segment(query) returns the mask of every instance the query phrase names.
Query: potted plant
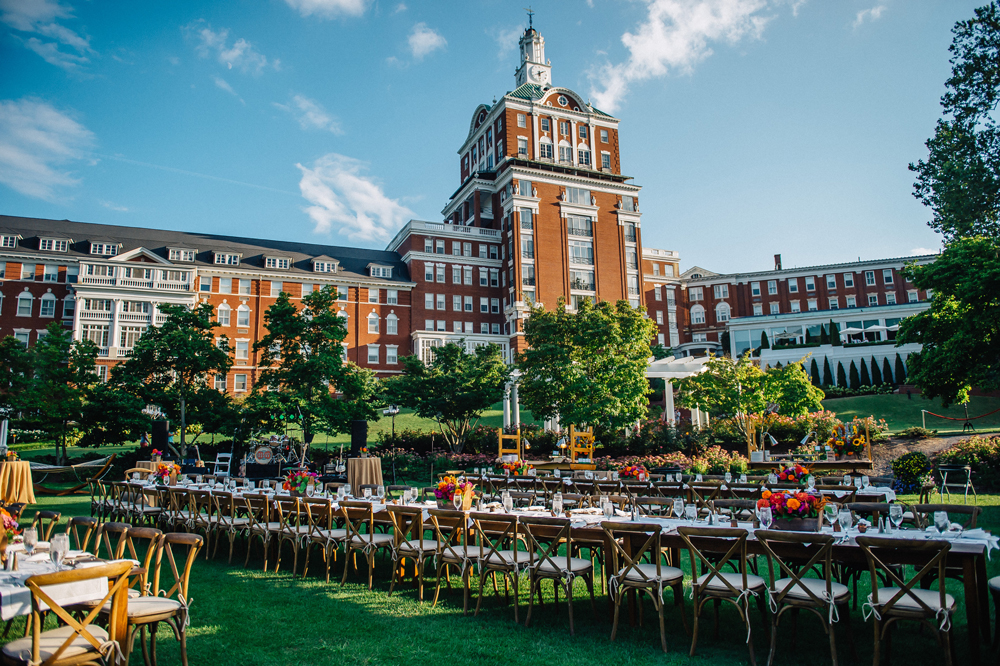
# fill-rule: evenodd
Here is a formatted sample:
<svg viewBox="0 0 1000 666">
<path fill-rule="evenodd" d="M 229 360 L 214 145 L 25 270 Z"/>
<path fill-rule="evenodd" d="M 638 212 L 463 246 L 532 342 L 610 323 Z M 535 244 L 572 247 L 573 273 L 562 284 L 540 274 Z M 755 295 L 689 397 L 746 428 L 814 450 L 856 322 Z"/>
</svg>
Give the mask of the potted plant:
<svg viewBox="0 0 1000 666">
<path fill-rule="evenodd" d="M 466 481 L 459 482 L 457 478 L 453 476 L 446 476 L 441 479 L 434 491 L 438 508 L 446 509 L 449 508 L 454 509 L 454 497 L 459 494 L 462 498 L 462 502 L 461 506 L 462 510 L 470 510 L 473 497 L 473 491 L 475 486 L 472 482 Z"/>
<path fill-rule="evenodd" d="M 777 491 L 773 492 L 764 490 L 760 499 L 757 503 L 757 508 L 770 508 L 774 520 L 771 528 L 782 530 L 816 532 L 821 530 L 823 508 L 827 502 L 822 495 L 812 495 L 808 493 L 799 491 Z"/>
</svg>

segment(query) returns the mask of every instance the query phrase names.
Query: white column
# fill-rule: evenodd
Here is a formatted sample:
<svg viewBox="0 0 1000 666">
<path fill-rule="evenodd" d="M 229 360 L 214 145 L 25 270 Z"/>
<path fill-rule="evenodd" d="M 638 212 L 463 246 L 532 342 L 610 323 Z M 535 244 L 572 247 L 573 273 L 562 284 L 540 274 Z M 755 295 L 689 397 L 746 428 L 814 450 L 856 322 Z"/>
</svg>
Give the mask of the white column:
<svg viewBox="0 0 1000 666">
<path fill-rule="evenodd" d="M 109 329 L 108 354 L 108 358 L 117 358 L 118 352 L 121 324 L 120 318 L 124 307 L 122 298 L 113 300 L 113 309 Z"/>
<path fill-rule="evenodd" d="M 512 420 L 514 424 L 520 424 L 520 418 L 519 401 L 517 384 L 515 382 L 512 386 L 510 393 L 510 397 L 512 410 Z"/>
<path fill-rule="evenodd" d="M 665 391 L 666 401 L 665 409 L 667 416 L 667 424 L 675 424 L 675 410 L 673 394 L 673 388 L 672 381 L 668 380 L 666 383 L 666 387 Z"/>
<path fill-rule="evenodd" d="M 506 390 L 503 397 L 503 425 L 505 428 L 511 425 L 510 393 Z"/>
</svg>

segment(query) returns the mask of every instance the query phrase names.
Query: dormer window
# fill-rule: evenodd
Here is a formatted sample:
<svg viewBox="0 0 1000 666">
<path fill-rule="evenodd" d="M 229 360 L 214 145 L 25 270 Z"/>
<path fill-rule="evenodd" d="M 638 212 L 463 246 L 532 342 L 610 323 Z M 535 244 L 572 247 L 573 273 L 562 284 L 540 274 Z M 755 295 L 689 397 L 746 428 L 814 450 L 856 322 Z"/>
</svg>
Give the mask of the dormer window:
<svg viewBox="0 0 1000 666">
<path fill-rule="evenodd" d="M 39 249 L 43 251 L 63 252 L 67 252 L 68 250 L 69 241 L 65 239 L 61 239 L 41 238 L 39 244 Z"/>
<path fill-rule="evenodd" d="M 195 260 L 196 250 L 180 248 L 168 248 L 168 257 L 170 261 L 192 262 Z"/>
<path fill-rule="evenodd" d="M 370 266 L 370 273 L 371 277 L 388 278 L 392 278 L 392 268 L 384 266 Z"/>
<path fill-rule="evenodd" d="M 265 257 L 265 267 L 271 269 L 287 270 L 290 266 L 290 259 L 286 257 Z"/>
<path fill-rule="evenodd" d="M 90 254 L 94 255 L 113 256 L 118 254 L 119 244 L 106 242 L 91 242 L 90 247 Z"/>
<path fill-rule="evenodd" d="M 335 273 L 337 270 L 337 263 L 332 261 L 317 261 L 313 262 L 313 272 L 326 273 Z"/>
<path fill-rule="evenodd" d="M 16 235 L 2 235 L 0 238 L 0 247 L 5 248 L 17 248 L 17 243 L 20 237 Z"/>
<path fill-rule="evenodd" d="M 240 263 L 241 255 L 234 253 L 228 253 L 214 252 L 214 264 L 219 265 L 239 265 Z"/>
</svg>

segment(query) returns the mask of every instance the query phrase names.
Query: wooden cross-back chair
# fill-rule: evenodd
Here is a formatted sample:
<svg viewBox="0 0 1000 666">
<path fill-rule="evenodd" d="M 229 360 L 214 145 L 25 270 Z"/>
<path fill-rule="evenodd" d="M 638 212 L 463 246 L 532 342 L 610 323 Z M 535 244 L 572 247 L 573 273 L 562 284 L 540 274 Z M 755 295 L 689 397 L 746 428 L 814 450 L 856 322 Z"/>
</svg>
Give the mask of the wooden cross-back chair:
<svg viewBox="0 0 1000 666">
<path fill-rule="evenodd" d="M 679 606 L 682 619 L 686 631 L 687 624 L 683 609 L 683 571 L 679 568 L 663 565 L 660 555 L 661 548 L 660 541 L 661 527 L 657 524 L 605 521 L 600 524 L 606 536 L 605 540 L 610 546 L 610 552 L 606 554 L 606 565 L 610 571 L 611 593 L 615 607 L 611 639 L 615 641 L 622 601 L 626 593 L 633 591 L 647 594 L 651 599 L 658 615 L 662 651 L 667 652 L 667 647 L 663 609 L 664 604 L 663 595 L 664 588 L 672 588 L 674 593 L 674 605 Z M 647 557 L 650 562 L 642 562 Z M 639 604 L 641 624 L 641 604 Z"/>
<path fill-rule="evenodd" d="M 250 519 L 240 514 L 239 505 L 232 493 L 218 491 L 211 494 L 214 507 L 214 517 L 213 530 L 215 534 L 215 543 L 211 553 L 214 558 L 223 536 L 227 538 L 229 545 L 229 552 L 228 563 L 232 564 L 232 559 L 235 539 L 240 532 L 246 529 Z M 206 554 L 208 550 L 206 545 Z"/>
<path fill-rule="evenodd" d="M 439 597 L 442 580 L 446 583 L 450 590 L 450 566 L 457 566 L 463 582 L 463 615 L 467 614 L 470 589 L 470 577 L 473 567 L 482 557 L 482 547 L 470 542 L 467 516 L 464 512 L 446 509 L 429 509 L 428 513 L 438 546 L 436 557 L 437 561 L 436 574 L 437 579 L 433 606 L 436 606 Z"/>
<path fill-rule="evenodd" d="M 84 663 L 115 662 L 126 633 L 127 587 L 127 574 L 133 568 L 130 562 L 113 562 L 96 566 L 31 576 L 24 583 L 31 593 L 32 607 L 30 622 L 31 635 L 8 643 L 2 649 L 4 663 L 47 666 L 67 666 Z M 50 596 L 47 591 L 51 586 L 77 583 L 105 578 L 109 581 L 106 595 L 80 620 Z M 54 614 L 64 625 L 47 631 L 42 631 L 43 614 Z M 107 628 L 94 624 L 105 602 L 110 604 L 107 616 Z"/>
<path fill-rule="evenodd" d="M 206 560 L 210 554 L 209 547 L 210 538 L 215 528 L 215 503 L 209 490 L 187 489 L 189 518 L 186 532 L 201 533 L 205 539 Z"/>
<path fill-rule="evenodd" d="M 360 552 L 365 557 L 368 567 L 368 588 L 372 589 L 375 554 L 380 550 L 385 551 L 391 549 L 394 537 L 390 534 L 378 533 L 375 529 L 374 508 L 372 503 L 360 501 L 344 501 L 339 503 L 339 515 L 343 519 L 345 528 L 347 532 L 345 539 L 345 563 L 341 585 L 346 583 L 349 568 L 352 564 L 357 572 L 357 553 Z"/>
<path fill-rule="evenodd" d="M 415 581 L 418 588 L 418 595 L 421 602 L 423 601 L 424 578 L 424 570 L 426 562 L 433 559 L 437 551 L 437 540 L 424 538 L 423 511 L 420 507 L 410 506 L 386 505 L 392 525 L 393 546 L 392 550 L 393 562 L 393 575 L 388 595 L 391 595 L 397 582 L 405 575 L 403 570 L 407 559 L 415 561 Z"/>
<path fill-rule="evenodd" d="M 735 517 L 739 521 L 756 521 L 756 500 L 750 499 L 715 499 L 710 504 L 710 509 L 715 512 L 731 517 Z"/>
<path fill-rule="evenodd" d="M 95 556 L 107 559 L 118 559 L 123 558 L 126 546 L 128 530 L 132 528 L 132 524 L 121 522 L 107 522 L 102 525 L 99 535 L 99 543 L 95 545 L 94 552 Z"/>
<path fill-rule="evenodd" d="M 749 596 L 755 596 L 766 628 L 765 583 L 761 577 L 748 573 L 746 540 L 748 536 L 747 530 L 738 528 L 706 528 L 682 526 L 677 529 L 688 551 L 693 575 L 692 588 L 692 597 L 694 609 L 694 622 L 691 647 L 689 655 L 693 657 L 697 644 L 700 614 L 709 600 L 714 602 L 716 613 L 716 635 L 718 639 L 718 607 L 721 602 L 727 602 L 737 609 L 747 628 L 747 643 L 751 665 L 756 664 L 749 613 Z M 733 573 L 722 573 L 722 565 L 734 561 L 738 563 L 738 571 Z M 705 573 L 697 575 L 699 569 Z"/>
<path fill-rule="evenodd" d="M 272 522 L 271 509 L 272 502 L 265 494 L 251 494 L 247 493 L 242 496 L 242 514 L 248 521 L 245 528 L 247 536 L 247 551 L 244 566 L 247 567 L 255 538 L 261 542 L 263 555 L 263 570 L 267 572 L 268 554 L 272 534 L 270 527 L 278 523 Z"/>
<path fill-rule="evenodd" d="M 697 506 L 699 513 L 707 512 L 710 508 L 710 503 L 723 497 L 722 484 L 711 482 L 693 482 L 688 484 L 692 502 Z"/>
<path fill-rule="evenodd" d="M 336 557 L 339 547 L 347 538 L 347 529 L 337 528 L 334 516 L 332 503 L 329 499 L 321 498 L 301 498 L 300 517 L 305 514 L 307 531 L 303 536 L 303 541 L 305 545 L 303 579 L 307 576 L 311 550 L 315 546 L 319 547 L 323 555 L 326 582 L 329 583 L 331 566 Z"/>
<path fill-rule="evenodd" d="M 874 621 L 874 664 L 878 665 L 883 641 L 887 638 L 892 624 L 902 620 L 914 620 L 929 628 L 943 648 L 945 665 L 952 666 L 951 632 L 953 616 L 956 604 L 954 597 L 946 592 L 945 571 L 950 542 L 943 540 L 900 539 L 859 535 L 855 540 L 864 553 L 869 566 L 872 591 L 865 606 L 871 609 Z M 906 581 L 889 565 L 900 560 L 898 553 L 906 553 L 909 559 L 917 559 L 920 563 L 913 565 L 914 575 Z M 938 590 L 922 589 L 922 583 L 931 574 L 938 581 Z M 888 578 L 889 585 L 883 585 L 880 581 L 881 574 Z M 886 656 L 888 660 L 889 644 L 886 640 Z"/>
<path fill-rule="evenodd" d="M 72 516 L 68 522 L 66 531 L 71 541 L 71 547 L 77 550 L 86 551 L 95 554 L 97 549 L 100 537 L 99 535 L 101 524 L 96 518 L 84 516 Z M 93 550 L 91 550 L 91 539 L 93 539 Z"/>
<path fill-rule="evenodd" d="M 815 486 L 815 490 L 833 502 L 840 504 L 855 503 L 857 495 L 857 488 L 852 486 L 834 485 L 828 485 L 824 484 Z"/>
<path fill-rule="evenodd" d="M 276 542 L 277 548 L 277 554 L 274 572 L 279 572 L 282 554 L 282 545 L 286 542 L 290 544 L 293 550 L 293 576 L 297 570 L 297 564 L 303 537 L 307 535 L 309 531 L 308 521 L 303 525 L 300 516 L 302 502 L 298 497 L 282 496 L 274 499 L 272 506 L 272 520 L 269 526 L 272 540 Z"/>
<path fill-rule="evenodd" d="M 842 618 L 848 626 L 848 634 L 850 638 L 850 592 L 847 586 L 833 580 L 832 550 L 835 540 L 832 535 L 771 530 L 756 530 L 754 536 L 763 549 L 768 564 L 769 582 L 768 593 L 772 610 L 768 664 L 772 664 L 777 648 L 777 631 L 782 615 L 791 610 L 795 616 L 802 609 L 812 612 L 822 621 L 824 630 L 828 635 L 833 666 L 838 665 L 835 626 Z M 823 578 L 811 578 L 804 575 L 816 566 Z M 797 623 L 793 622 L 793 635 Z"/>
<path fill-rule="evenodd" d="M 657 497 L 639 496 L 632 499 L 642 513 L 646 515 L 660 517 L 667 517 L 671 516 L 674 499 L 665 497 Z"/>
<path fill-rule="evenodd" d="M 529 560 L 528 568 L 530 577 L 529 594 L 529 606 L 525 626 L 529 626 L 534 606 L 534 595 L 537 591 L 540 602 L 542 597 L 541 585 L 544 580 L 553 580 L 554 602 L 557 607 L 560 586 L 566 594 L 569 617 L 570 634 L 574 636 L 573 611 L 573 585 L 575 578 L 583 578 L 590 594 L 591 608 L 595 613 L 593 576 L 594 566 L 591 560 L 574 557 L 573 527 L 568 519 L 556 518 L 528 517 L 519 520 L 528 541 L 527 553 Z M 559 554 L 561 546 L 564 550 L 564 555 Z"/>
<path fill-rule="evenodd" d="M 499 595 L 496 576 L 501 575 L 504 581 L 505 602 L 509 603 L 509 582 L 514 589 L 514 612 L 515 622 L 519 622 L 519 575 L 528 562 L 528 553 L 517 550 L 517 543 L 526 538 L 517 516 L 483 512 L 470 512 L 469 518 L 478 548 L 479 590 L 475 613 L 477 616 L 482 604 L 484 585 L 487 577 L 492 577 L 495 595 Z"/>
<path fill-rule="evenodd" d="M 44 541 L 49 541 L 54 529 L 61 519 L 61 512 L 55 511 L 44 510 L 36 512 L 33 518 L 31 526 L 37 530 L 38 539 Z"/>
</svg>

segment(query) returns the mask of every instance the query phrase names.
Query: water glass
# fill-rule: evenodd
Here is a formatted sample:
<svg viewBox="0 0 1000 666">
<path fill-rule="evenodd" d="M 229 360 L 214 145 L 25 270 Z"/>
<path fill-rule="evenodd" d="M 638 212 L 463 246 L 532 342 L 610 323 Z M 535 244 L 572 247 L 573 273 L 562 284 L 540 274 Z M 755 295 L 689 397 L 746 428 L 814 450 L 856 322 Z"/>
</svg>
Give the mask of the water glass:
<svg viewBox="0 0 1000 666">
<path fill-rule="evenodd" d="M 851 485 L 851 478 L 849 474 L 845 474 L 843 478 L 843 485 L 847 486 Z"/>
<path fill-rule="evenodd" d="M 679 519 L 683 515 L 685 508 L 685 504 L 683 498 L 675 498 L 673 502 L 673 512 L 675 516 Z"/>
<path fill-rule="evenodd" d="M 618 481 L 619 479 L 619 472 L 617 471 L 612 471 L 610 476 L 612 481 Z"/>
<path fill-rule="evenodd" d="M 132 476 L 133 481 L 137 481 L 136 482 L 140 480 L 140 473 L 138 472 L 134 472 L 132 475 Z"/>
<path fill-rule="evenodd" d="M 807 477 L 807 488 L 812 492 L 815 488 L 816 483 L 815 478 L 812 474 Z"/>
<path fill-rule="evenodd" d="M 827 503 L 824 508 L 825 515 L 829 523 L 832 527 L 837 520 L 837 508 L 835 504 L 831 503 Z"/>
<path fill-rule="evenodd" d="M 199 474 L 195 476 L 195 479 L 196 483 L 200 485 L 203 484 L 203 476 Z"/>
<path fill-rule="evenodd" d="M 948 531 L 950 525 L 950 521 L 946 511 L 936 511 L 934 514 L 934 524 L 939 533 L 943 534 Z"/>
<path fill-rule="evenodd" d="M 772 485 L 776 483 L 777 483 L 778 479 L 777 480 L 777 475 L 771 472 L 768 476 L 768 483 Z"/>
<path fill-rule="evenodd" d="M 558 496 L 554 496 L 552 503 L 552 511 L 558 515 L 562 514 L 563 510 L 563 501 L 560 493 L 556 495 Z"/>
<path fill-rule="evenodd" d="M 344 486 L 340 486 L 338 487 L 337 488 L 337 497 L 338 501 L 340 501 L 344 499 L 345 495 L 345 490 Z"/>
<path fill-rule="evenodd" d="M 701 473 L 697 473 L 699 474 L 696 474 L 695 481 L 699 483 L 703 482 L 703 476 Z"/>
<path fill-rule="evenodd" d="M 847 531 L 853 526 L 853 517 L 850 510 L 842 508 L 838 514 L 838 521 L 846 536 Z"/>
<path fill-rule="evenodd" d="M 895 530 L 898 530 L 903 520 L 903 505 L 893 503 L 889 505 L 889 518 Z"/>
<path fill-rule="evenodd" d="M 683 473 L 678 471 L 675 475 L 676 482 L 678 483 L 682 483 L 683 479 Z"/>
<path fill-rule="evenodd" d="M 378 485 L 376 490 L 376 494 L 379 500 L 383 500 L 385 496 L 386 492 L 384 485 Z"/>
<path fill-rule="evenodd" d="M 349 484 L 344 484 L 342 487 L 344 491 L 344 496 L 346 497 L 351 496 L 351 493 L 352 489 L 350 484 L 348 483 Z"/>
<path fill-rule="evenodd" d="M 766 530 L 771 526 L 773 520 L 772 511 L 770 507 L 764 507 L 759 510 L 759 520 L 762 528 Z"/>
<path fill-rule="evenodd" d="M 861 489 L 862 485 L 862 481 L 861 477 L 854 477 L 853 482 L 854 480 L 854 485 L 856 489 Z"/>
<path fill-rule="evenodd" d="M 307 484 L 306 491 L 306 493 L 307 497 L 311 498 L 314 496 L 315 490 L 315 485 L 310 483 L 311 484 Z"/>
<path fill-rule="evenodd" d="M 744 483 L 743 484 L 747 483 L 747 475 L 744 473 L 740 475 L 740 483 Z"/>
<path fill-rule="evenodd" d="M 689 521 L 694 522 L 697 517 L 697 507 L 693 504 L 689 504 L 684 507 L 684 512 L 685 518 Z"/>
<path fill-rule="evenodd" d="M 32 555 L 38 540 L 37 530 L 32 527 L 30 528 L 25 528 L 22 533 L 24 546 L 26 553 L 30 556 Z"/>
<path fill-rule="evenodd" d="M 363 494 L 365 499 L 371 499 L 372 495 L 372 489 L 367 487 L 363 489 Z"/>
<path fill-rule="evenodd" d="M 862 487 L 866 488 L 870 487 L 870 479 L 868 475 L 863 475 L 862 478 Z"/>
<path fill-rule="evenodd" d="M 733 479 L 731 472 L 727 471 L 724 476 L 725 481 L 727 484 L 732 482 L 732 477 Z"/>
<path fill-rule="evenodd" d="M 509 493 L 505 493 L 502 498 L 502 502 L 505 513 L 511 513 L 513 509 L 513 500 Z"/>
<path fill-rule="evenodd" d="M 463 494 L 459 493 L 458 491 L 453 494 L 452 500 L 455 510 L 460 510 L 462 506 L 463 500 Z"/>
<path fill-rule="evenodd" d="M 60 568 L 63 561 L 69 550 L 69 540 L 67 534 L 58 534 L 53 536 L 50 545 L 50 557 L 57 570 Z"/>
</svg>

